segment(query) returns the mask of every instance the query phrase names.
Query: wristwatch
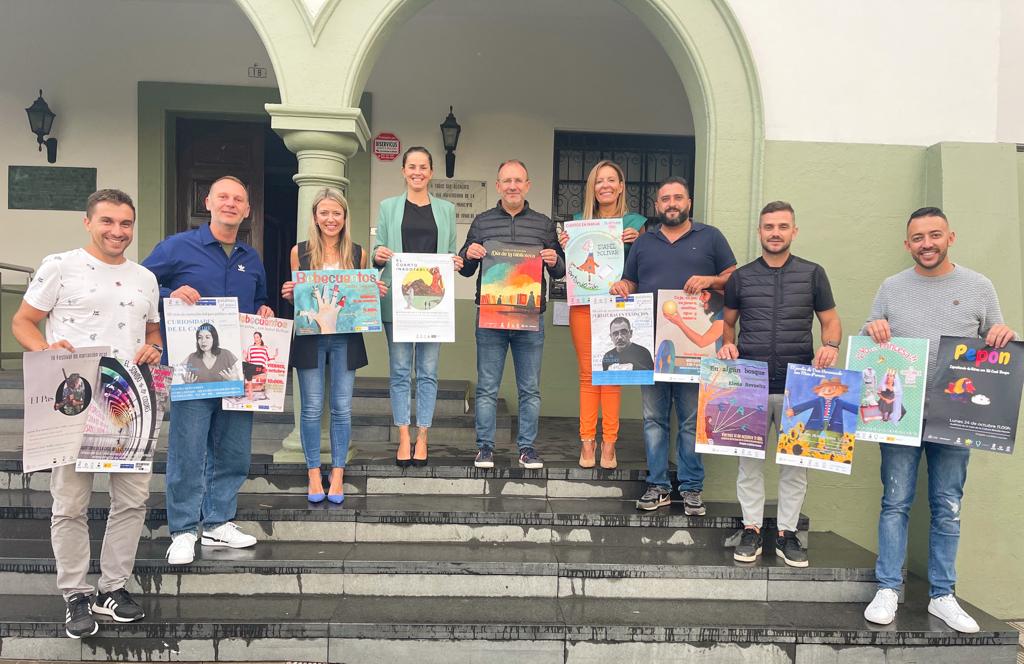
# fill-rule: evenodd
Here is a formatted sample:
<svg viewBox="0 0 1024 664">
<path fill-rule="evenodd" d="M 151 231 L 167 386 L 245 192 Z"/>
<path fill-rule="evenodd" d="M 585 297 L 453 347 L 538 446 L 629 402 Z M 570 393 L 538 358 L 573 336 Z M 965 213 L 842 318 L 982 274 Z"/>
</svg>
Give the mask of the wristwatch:
<svg viewBox="0 0 1024 664">
<path fill-rule="evenodd" d="M 837 350 L 840 348 L 840 344 L 835 342 L 829 342 L 827 341 L 822 343 L 826 346 L 831 347 Z"/>
</svg>

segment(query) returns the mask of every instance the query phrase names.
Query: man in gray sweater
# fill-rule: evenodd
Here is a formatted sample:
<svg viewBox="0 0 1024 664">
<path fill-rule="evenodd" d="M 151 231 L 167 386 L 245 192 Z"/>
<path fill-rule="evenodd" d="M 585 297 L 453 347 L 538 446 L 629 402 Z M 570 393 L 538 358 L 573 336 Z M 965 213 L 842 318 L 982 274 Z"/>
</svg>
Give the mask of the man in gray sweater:
<svg viewBox="0 0 1024 664">
<path fill-rule="evenodd" d="M 940 336 L 982 337 L 989 346 L 1002 348 L 1017 336 L 1003 321 L 996 293 L 989 278 L 950 261 L 948 250 L 956 238 L 943 211 L 933 206 L 913 211 L 908 222 L 905 246 L 917 265 L 887 278 L 876 294 L 868 320 L 862 331 L 878 343 L 887 342 L 892 336 L 929 339 L 929 381 L 933 380 Z M 894 620 L 907 547 L 909 516 L 914 497 L 921 454 L 927 455 L 929 474 L 928 490 L 931 509 L 928 574 L 930 586 L 928 611 L 959 632 L 976 633 L 980 627 L 958 604 L 953 594 L 956 577 L 955 564 L 960 528 L 960 510 L 970 449 L 922 441 L 920 448 L 880 443 L 883 490 L 878 532 L 879 552 L 875 570 L 880 590 L 863 614 L 868 621 L 887 625 Z"/>
</svg>

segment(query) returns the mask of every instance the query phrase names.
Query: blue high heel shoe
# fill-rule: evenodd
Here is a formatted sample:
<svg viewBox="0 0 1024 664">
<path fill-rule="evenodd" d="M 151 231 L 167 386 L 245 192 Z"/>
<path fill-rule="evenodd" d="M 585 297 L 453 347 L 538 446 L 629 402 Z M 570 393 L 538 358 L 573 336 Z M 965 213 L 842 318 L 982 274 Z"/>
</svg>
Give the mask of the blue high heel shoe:
<svg viewBox="0 0 1024 664">
<path fill-rule="evenodd" d="M 345 498 L 344 493 L 344 488 L 342 483 L 342 493 L 336 495 L 328 493 L 327 498 L 328 501 L 334 504 L 342 504 Z M 331 485 L 333 489 L 333 481 Z"/>
<path fill-rule="evenodd" d="M 326 494 L 322 491 L 318 493 L 314 493 L 308 492 L 307 497 L 308 502 L 316 504 L 324 501 Z M 321 482 L 322 484 L 322 477 Z"/>
</svg>

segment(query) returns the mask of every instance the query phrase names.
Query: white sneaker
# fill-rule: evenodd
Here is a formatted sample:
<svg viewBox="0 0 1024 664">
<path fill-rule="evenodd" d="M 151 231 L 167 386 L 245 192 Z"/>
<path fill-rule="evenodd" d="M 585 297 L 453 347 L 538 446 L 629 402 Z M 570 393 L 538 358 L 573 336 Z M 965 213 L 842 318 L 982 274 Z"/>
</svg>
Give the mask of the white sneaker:
<svg viewBox="0 0 1024 664">
<path fill-rule="evenodd" d="M 928 607 L 928 612 L 944 621 L 950 628 L 963 633 L 977 633 L 980 629 L 976 621 L 961 608 L 954 596 L 951 594 L 930 599 Z"/>
<path fill-rule="evenodd" d="M 243 533 L 233 522 L 228 522 L 210 530 L 204 530 L 201 542 L 203 546 L 216 547 L 245 548 L 253 546 L 257 543 L 257 539 L 250 535 Z"/>
<path fill-rule="evenodd" d="M 172 543 L 167 552 L 167 559 L 169 564 L 174 565 L 187 565 L 193 562 L 195 554 L 195 545 L 197 538 L 195 534 L 191 533 L 180 533 L 172 538 Z"/>
<path fill-rule="evenodd" d="M 893 622 L 897 610 L 898 602 L 898 594 L 895 590 L 889 589 L 879 589 L 874 598 L 864 611 L 864 618 L 868 621 L 876 624 L 887 625 Z"/>
</svg>

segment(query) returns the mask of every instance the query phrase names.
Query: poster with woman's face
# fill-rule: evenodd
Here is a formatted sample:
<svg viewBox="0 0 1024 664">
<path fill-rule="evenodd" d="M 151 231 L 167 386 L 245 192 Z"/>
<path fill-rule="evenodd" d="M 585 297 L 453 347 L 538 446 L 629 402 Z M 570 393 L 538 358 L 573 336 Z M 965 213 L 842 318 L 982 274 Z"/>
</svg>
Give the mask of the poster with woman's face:
<svg viewBox="0 0 1024 664">
<path fill-rule="evenodd" d="M 166 329 L 168 359 L 174 373 L 171 388 L 171 401 L 239 396 L 244 393 L 240 324 L 236 298 L 203 298 L 193 305 L 174 298 L 166 298 L 164 302 L 164 317 Z"/>
</svg>

